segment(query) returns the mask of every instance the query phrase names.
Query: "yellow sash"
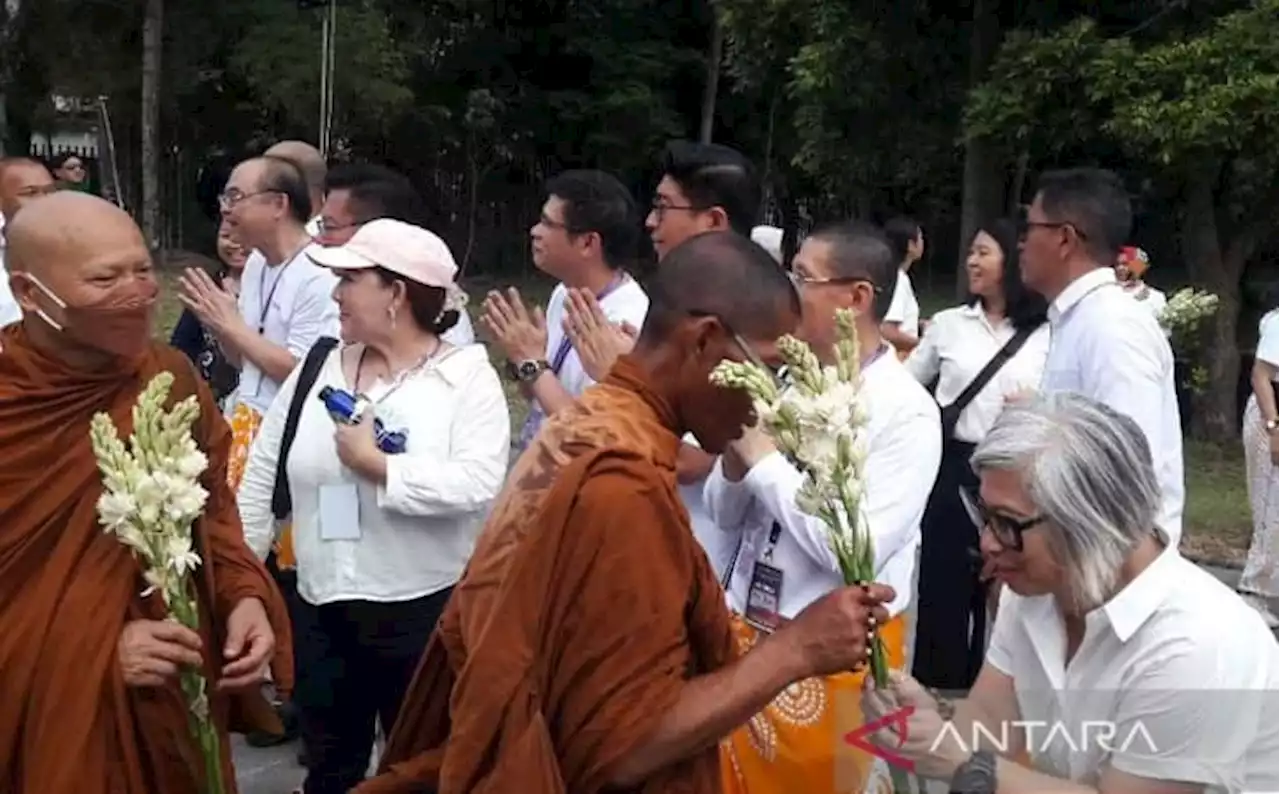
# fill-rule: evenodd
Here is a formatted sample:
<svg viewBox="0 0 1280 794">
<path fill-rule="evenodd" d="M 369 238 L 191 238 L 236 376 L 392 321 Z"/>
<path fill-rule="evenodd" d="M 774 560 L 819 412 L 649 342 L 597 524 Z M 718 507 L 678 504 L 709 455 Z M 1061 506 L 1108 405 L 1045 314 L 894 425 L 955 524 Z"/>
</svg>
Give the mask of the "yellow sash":
<svg viewBox="0 0 1280 794">
<path fill-rule="evenodd" d="M 230 422 L 233 437 L 231 452 L 228 462 L 228 483 L 233 491 L 237 490 L 243 476 L 250 448 L 260 428 L 262 417 L 258 412 L 243 403 L 237 403 L 233 410 Z M 275 546 L 277 565 L 281 570 L 289 570 L 295 567 L 291 534 L 291 524 L 285 524 Z"/>
<path fill-rule="evenodd" d="M 860 701 L 864 672 L 809 679 L 793 684 L 757 715 L 721 743 L 723 794 L 843 794 L 894 791 L 887 763 L 847 744 L 843 737 L 862 724 Z M 901 615 L 889 621 L 880 631 L 891 669 L 904 667 L 905 624 Z M 735 614 L 732 626 L 741 651 L 746 652 L 758 640 L 758 632 Z"/>
</svg>

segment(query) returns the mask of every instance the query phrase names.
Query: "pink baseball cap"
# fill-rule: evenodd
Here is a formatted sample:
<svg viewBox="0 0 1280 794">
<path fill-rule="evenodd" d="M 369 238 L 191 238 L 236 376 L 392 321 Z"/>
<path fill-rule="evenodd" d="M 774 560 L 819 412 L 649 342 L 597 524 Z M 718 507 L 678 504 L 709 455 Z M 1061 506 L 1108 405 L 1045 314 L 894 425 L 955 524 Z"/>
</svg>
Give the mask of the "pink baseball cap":
<svg viewBox="0 0 1280 794">
<path fill-rule="evenodd" d="M 308 256 L 319 265 L 336 270 L 355 270 L 381 267 L 406 279 L 426 286 L 448 289 L 453 287 L 457 266 L 449 247 L 439 236 L 423 228 L 397 220 L 384 218 L 370 221 L 359 228 L 348 242 L 340 246 L 323 247 L 315 245 L 308 250 Z"/>
</svg>

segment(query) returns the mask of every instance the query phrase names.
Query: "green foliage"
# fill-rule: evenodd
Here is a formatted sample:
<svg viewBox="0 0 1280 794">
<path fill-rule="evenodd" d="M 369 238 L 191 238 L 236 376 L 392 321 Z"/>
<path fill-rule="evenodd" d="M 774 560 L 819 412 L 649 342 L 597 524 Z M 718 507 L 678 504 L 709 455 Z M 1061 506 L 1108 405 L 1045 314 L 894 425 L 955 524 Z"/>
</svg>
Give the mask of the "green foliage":
<svg viewBox="0 0 1280 794">
<path fill-rule="evenodd" d="M 261 107 L 279 116 L 282 122 L 306 128 L 314 125 L 319 112 L 319 79 L 322 49 L 321 45 L 322 11 L 301 11 L 295 3 L 274 1 L 258 2 L 230 59 L 230 67 L 252 88 Z M 384 129 L 413 102 L 414 95 L 408 84 L 410 61 L 423 51 L 418 43 L 393 38 L 386 14 L 369 2 L 338 5 L 335 44 L 335 129 L 345 134 L 359 131 L 376 132 Z"/>
<path fill-rule="evenodd" d="M 1275 157 L 1277 85 L 1276 0 L 1260 0 L 1249 7 L 1221 17 L 1206 30 L 1171 42 L 1138 43 L 1129 37 L 1105 38 L 1093 21 L 1081 18 L 1047 34 L 1013 33 L 1007 39 L 985 82 L 971 92 L 964 115 L 965 134 L 995 141 L 1011 151 L 1050 157 L 1068 147 L 1114 140 L 1134 156 L 1159 167 L 1180 164 L 1209 153 L 1224 160 L 1238 154 Z"/>
</svg>

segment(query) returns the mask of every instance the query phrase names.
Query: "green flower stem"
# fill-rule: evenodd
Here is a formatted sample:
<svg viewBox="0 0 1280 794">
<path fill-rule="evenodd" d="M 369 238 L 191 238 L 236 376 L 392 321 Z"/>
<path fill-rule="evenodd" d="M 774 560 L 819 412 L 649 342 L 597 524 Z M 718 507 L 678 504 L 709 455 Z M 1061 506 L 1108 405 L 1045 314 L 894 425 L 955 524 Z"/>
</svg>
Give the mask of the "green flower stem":
<svg viewBox="0 0 1280 794">
<path fill-rule="evenodd" d="M 203 794 L 225 794 L 219 736 L 213 723 L 208 703 L 207 682 L 201 670 L 188 667 L 180 672 L 180 683 L 187 703 L 190 729 L 201 750 L 204 766 L 205 787 Z M 170 608 L 173 618 L 182 625 L 195 631 L 199 630 L 200 620 L 198 606 L 193 594 L 189 577 L 184 577 L 179 592 L 171 594 Z"/>
<path fill-rule="evenodd" d="M 849 585 L 867 585 L 874 580 L 874 563 L 868 554 L 845 548 L 837 544 L 837 556 L 845 583 Z M 888 685 L 888 667 L 886 649 L 878 631 L 872 630 L 869 639 L 869 661 L 872 678 L 877 688 L 883 688 Z M 837 524 L 843 521 L 838 511 L 833 511 Z M 861 544 L 866 552 L 870 550 L 868 544 Z"/>
</svg>

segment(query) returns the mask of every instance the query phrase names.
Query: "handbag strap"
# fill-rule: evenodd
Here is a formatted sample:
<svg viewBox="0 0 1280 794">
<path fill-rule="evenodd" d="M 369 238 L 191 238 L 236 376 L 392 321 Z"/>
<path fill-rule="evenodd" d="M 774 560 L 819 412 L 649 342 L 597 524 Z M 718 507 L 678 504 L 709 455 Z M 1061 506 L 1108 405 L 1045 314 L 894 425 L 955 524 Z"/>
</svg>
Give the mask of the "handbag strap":
<svg viewBox="0 0 1280 794">
<path fill-rule="evenodd" d="M 1035 327 L 1027 327 L 1018 330 L 987 363 L 984 367 L 952 402 L 942 409 L 950 418 L 953 425 L 960 415 L 998 372 L 1018 351 L 1035 331 Z M 944 428 L 949 431 L 954 428 Z"/>
<path fill-rule="evenodd" d="M 319 338 L 308 352 L 301 369 L 290 404 L 283 433 L 277 463 L 272 499 L 272 511 L 275 519 L 283 521 L 292 513 L 291 495 L 288 485 L 286 465 L 297 431 L 305 400 L 315 383 L 328 355 L 338 344 L 338 339 L 324 336 Z"/>
</svg>

